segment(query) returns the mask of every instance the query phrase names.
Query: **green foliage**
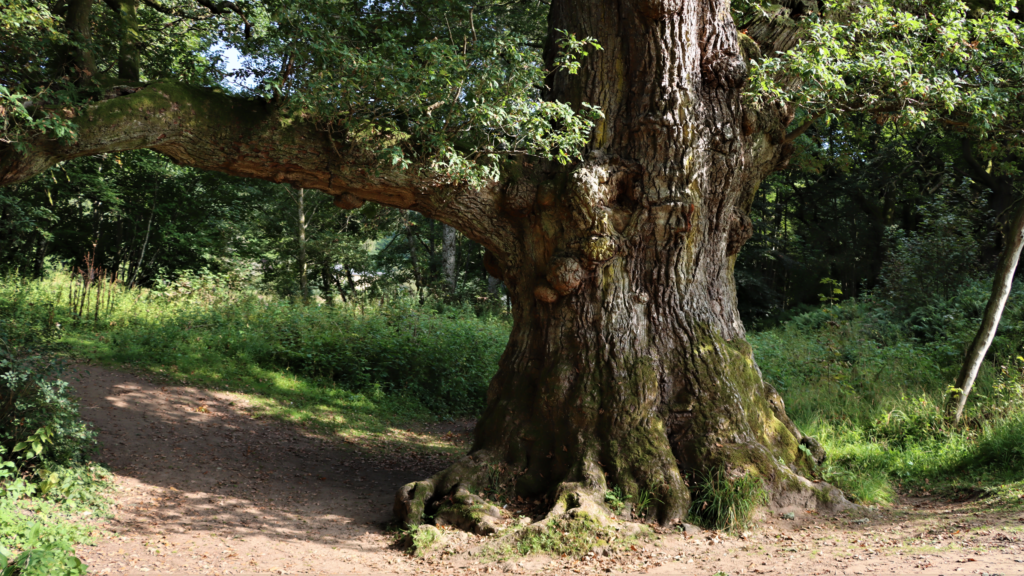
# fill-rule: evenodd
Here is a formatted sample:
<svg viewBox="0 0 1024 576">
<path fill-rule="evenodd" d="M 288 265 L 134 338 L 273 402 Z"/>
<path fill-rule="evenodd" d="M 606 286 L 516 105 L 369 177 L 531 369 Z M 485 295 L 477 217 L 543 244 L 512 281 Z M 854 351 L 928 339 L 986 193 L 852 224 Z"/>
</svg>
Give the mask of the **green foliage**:
<svg viewBox="0 0 1024 576">
<path fill-rule="evenodd" d="M 894 501 L 897 491 L 946 492 L 950 494 L 973 493 L 977 486 L 996 485 L 1020 477 L 1021 416 L 1024 412 L 1024 357 L 1017 358 L 1024 335 L 1021 331 L 1024 302 L 1012 297 L 991 352 L 996 361 L 984 364 L 978 382 L 979 396 L 971 401 L 962 426 L 954 426 L 945 410 L 946 391 L 959 369 L 963 349 L 973 337 L 989 292 L 983 281 L 967 280 L 945 300 L 938 294 L 907 316 L 897 313 L 888 301 L 869 297 L 801 315 L 778 328 L 749 336 L 765 379 L 779 389 L 785 399 L 787 411 L 805 433 L 819 438 L 829 455 L 817 473 L 859 503 L 874 504 Z"/>
<path fill-rule="evenodd" d="M 168 369 L 177 377 L 198 372 L 225 383 L 266 379 L 261 371 L 276 371 L 303 379 L 317 393 L 372 404 L 391 402 L 413 404 L 437 417 L 475 415 L 483 406 L 485 392 L 507 340 L 508 324 L 500 318 L 478 318 L 471 309 L 447 306 L 442 314 L 405 297 L 392 300 L 305 305 L 299 301 L 236 291 L 202 276 L 167 285 L 158 290 L 118 290 L 110 292 L 111 308 L 100 326 L 88 326 L 89 339 L 102 330 L 112 361 Z M 74 319 L 59 299 L 66 290 L 67 276 L 54 275 L 53 279 L 24 284 L 14 281 L 0 286 L 22 310 L 53 309 L 56 320 L 73 326 Z"/>
<path fill-rule="evenodd" d="M 533 2 L 490 0 L 469 5 L 442 1 L 413 2 L 397 7 L 389 2 L 352 3 L 342 0 L 246 1 L 215 7 L 183 0 L 139 4 L 137 22 L 124 21 L 122 14 L 102 3 L 89 4 L 91 11 L 77 29 L 62 20 L 59 8 L 18 1 L 7 7 L 0 37 L 7 57 L 0 67 L 0 139 L 23 150 L 25 137 L 42 132 L 69 140 L 76 137 L 69 119 L 86 103 L 102 98 L 110 86 L 136 83 L 133 78 L 114 78 L 119 59 L 136 50 L 143 80 L 172 79 L 220 90 L 233 90 L 276 106 L 287 122 L 297 118 L 315 123 L 335 140 L 356 142 L 383 165 L 426 169 L 460 182 L 497 177 L 500 162 L 510 154 L 529 154 L 564 163 L 576 159 L 599 112 L 588 106 L 577 107 L 541 98 L 547 71 L 540 55 L 544 10 Z M 559 66 L 572 73 L 592 40 L 566 37 Z M 131 46 L 120 41 L 124 26 L 134 28 L 137 37 Z M 242 58 L 237 69 L 227 71 L 228 53 Z M 57 109 L 57 113 L 39 114 L 40 104 Z"/>
<path fill-rule="evenodd" d="M 942 191 L 918 209 L 922 221 L 916 230 L 907 231 L 894 227 L 889 228 L 886 239 L 888 254 L 880 274 L 880 287 L 876 293 L 894 305 L 900 312 L 905 313 L 937 300 L 948 300 L 963 283 L 967 281 L 977 272 L 981 253 L 981 244 L 978 240 L 973 220 L 979 209 L 968 200 L 972 195 L 964 184 L 958 191 Z"/>
<path fill-rule="evenodd" d="M 973 273 L 988 268 L 1000 248 L 995 230 L 1015 197 L 1009 180 L 989 174 L 964 148 L 975 150 L 983 146 L 937 130 L 919 131 L 879 124 L 868 115 L 858 113 L 842 125 L 814 127 L 797 140 L 790 168 L 765 180 L 750 210 L 755 233 L 741 252 L 735 268 L 740 309 L 746 325 L 765 329 L 817 307 L 822 289 L 817 280 L 825 276 L 838 282 L 844 298 L 863 296 L 868 291 L 887 296 L 905 314 L 937 292 L 948 298 Z"/>
<path fill-rule="evenodd" d="M 787 20 L 801 29 L 802 41 L 794 48 L 753 62 L 750 85 L 751 97 L 771 98 L 793 103 L 811 113 L 833 120 L 846 111 L 874 110 L 893 123 L 913 127 L 954 117 L 962 126 L 969 125 L 983 137 L 990 133 L 997 133 L 1004 122 L 1014 123 L 1020 115 L 1018 91 L 1024 69 L 1004 63 L 1021 61 L 1021 27 L 1015 17 L 1015 2 L 994 2 L 990 9 L 972 11 L 966 3 L 950 0 L 908 1 L 877 0 L 829 2 L 823 14 L 811 13 L 798 17 L 776 5 L 752 2 L 753 11 L 765 18 Z M 798 76 L 802 82 L 794 87 L 792 76 Z"/>
<path fill-rule="evenodd" d="M 614 525 L 605 525 L 585 514 L 580 514 L 572 518 L 559 518 L 548 521 L 544 527 L 539 529 L 533 526 L 520 529 L 513 533 L 510 544 L 506 539 L 506 545 L 490 553 L 499 558 L 506 558 L 514 556 L 523 556 L 540 553 L 580 558 L 596 548 L 605 547 L 619 548 L 628 546 L 636 542 L 645 532 L 633 533 L 620 532 Z"/>
<path fill-rule="evenodd" d="M 495 369 L 507 335 L 506 326 L 463 315 L 441 316 L 404 300 L 381 305 L 306 306 L 285 300 L 265 300 L 250 296 L 242 299 L 214 301 L 201 308 L 170 302 L 161 307 L 159 300 L 148 305 L 161 308 L 159 317 L 143 323 L 128 323 L 110 332 L 116 361 L 134 363 L 155 357 L 179 357 L 193 354 L 218 355 L 247 360 L 264 367 L 280 369 L 315 379 L 324 386 L 362 393 L 375 400 L 382 394 L 412 397 L 437 415 L 472 415 L 482 409 L 485 389 Z"/>
<path fill-rule="evenodd" d="M 69 545 L 63 542 L 40 543 L 40 524 L 34 524 L 28 535 L 25 549 L 17 556 L 9 561 L 7 557 L 8 552 L 0 545 L 0 576 L 84 576 L 87 572 L 87 566 L 77 558 Z"/>
<path fill-rule="evenodd" d="M 752 520 L 754 511 L 759 507 L 767 504 L 767 494 L 760 479 L 749 475 L 745 475 L 732 479 L 728 478 L 723 470 L 719 469 L 703 474 L 694 486 L 694 495 L 688 515 L 690 521 L 705 528 L 737 532 L 747 527 Z"/>
<path fill-rule="evenodd" d="M 428 524 L 423 524 L 411 528 L 400 535 L 402 540 L 406 543 L 409 550 L 417 557 L 423 557 L 431 547 L 437 543 L 440 539 L 440 534 L 437 528 Z"/>
<path fill-rule="evenodd" d="M 619 486 L 616 486 L 606 492 L 604 496 L 604 502 L 611 510 L 617 514 L 621 512 L 626 505 L 627 497 Z"/>
<path fill-rule="evenodd" d="M 252 93 L 266 98 L 282 98 L 288 114 L 310 119 L 341 138 L 355 138 L 374 152 L 382 163 L 407 168 L 415 162 L 459 181 L 498 177 L 500 162 L 510 154 L 529 154 L 565 163 L 573 159 L 587 140 L 592 123 L 590 117 L 576 113 L 568 104 L 540 98 L 546 72 L 539 50 L 528 47 L 537 40 L 523 36 L 506 13 L 487 2 L 471 7 L 441 2 L 418 2 L 413 10 L 397 11 L 373 1 L 367 9 L 337 0 L 313 0 L 300 3 L 275 3 L 268 6 L 269 23 L 251 41 L 238 43 L 257 86 Z M 578 55 L 586 44 L 571 41 L 563 47 L 568 57 Z"/>
<path fill-rule="evenodd" d="M 31 306 L 8 284 L 21 285 L 17 279 L 6 278 L 0 284 L 0 363 L 0 575 L 85 575 L 85 567 L 74 555 L 69 545 L 87 540 L 91 528 L 80 521 L 104 510 L 105 471 L 86 462 L 95 447 L 95 434 L 80 418 L 77 404 L 67 383 L 57 379 L 64 365 L 54 358 L 54 341 L 60 331 L 53 319 L 53 310 Z M 11 549 L 21 552 L 12 558 Z"/>
<path fill-rule="evenodd" d="M 42 326 L 34 321 L 36 314 L 16 314 L 18 299 L 14 298 L 6 306 L 0 319 L 0 451 L 0 455 L 7 454 L 19 465 L 35 469 L 53 465 L 62 466 L 84 462 L 94 447 L 95 435 L 80 418 L 76 399 L 72 396 L 69 384 L 57 378 L 63 370 L 63 363 L 56 359 L 46 345 L 56 332 L 52 317 L 47 317 Z"/>
<path fill-rule="evenodd" d="M 647 518 L 653 510 L 654 505 L 660 503 L 660 501 L 653 492 L 645 488 L 640 489 L 638 493 L 634 494 L 626 494 L 620 486 L 614 486 L 604 494 L 604 502 L 616 514 L 621 513 L 628 503 L 632 503 L 635 515 L 640 518 Z"/>
<path fill-rule="evenodd" d="M 976 444 L 967 457 L 961 461 L 960 466 L 962 470 L 1003 470 L 1014 471 L 1018 476 L 1024 469 L 1024 411 L 1019 411 L 1006 419 L 984 427 Z"/>
</svg>

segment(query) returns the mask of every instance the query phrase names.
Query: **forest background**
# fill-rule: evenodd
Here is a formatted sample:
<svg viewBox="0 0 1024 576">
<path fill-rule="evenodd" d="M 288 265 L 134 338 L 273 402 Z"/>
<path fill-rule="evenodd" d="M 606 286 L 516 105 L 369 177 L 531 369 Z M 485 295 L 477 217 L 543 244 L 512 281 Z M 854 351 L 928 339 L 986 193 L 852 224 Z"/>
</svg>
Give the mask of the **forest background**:
<svg viewBox="0 0 1024 576">
<path fill-rule="evenodd" d="M 508 335 L 507 298 L 501 283 L 486 273 L 483 249 L 452 229 L 417 214 L 370 203 L 343 211 L 321 192 L 178 167 L 153 151 L 134 151 L 63 162 L 25 184 L 0 188 L 0 370 L 11 388 L 21 376 L 40 383 L 56 373 L 62 358 L 75 357 L 137 366 L 194 384 L 245 391 L 279 402 L 279 415 L 323 432 L 340 431 L 320 406 L 361 415 L 358 426 L 370 431 L 394 418 L 439 419 L 476 416 Z M 907 493 L 1017 498 L 1024 461 L 1024 291 L 1016 284 L 963 423 L 955 426 L 947 416 L 946 399 L 966 348 L 982 319 L 1006 223 L 1021 194 L 1013 170 L 992 171 L 990 143 L 966 133 L 902 124 L 883 114 L 850 114 L 842 124 L 818 121 L 797 138 L 790 165 L 762 184 L 750 214 L 755 230 L 735 264 L 740 306 L 763 376 L 781 392 L 798 427 L 822 440 L 830 456 L 819 473 L 858 502 L 882 506 Z M 24 420 L 0 439 L 4 496 L 0 510 L 0 552 L 30 550 L 38 543 L 81 542 L 89 531 L 58 522 L 28 525 L 16 509 L 29 505 L 54 517 L 97 504 L 101 473 L 88 464 L 92 436 L 78 421 L 65 389 L 55 385 L 34 399 L 43 408 L 37 421 Z M 232 90 L 215 47 L 207 44 L 180 74 L 203 75 L 216 89 Z"/>
</svg>

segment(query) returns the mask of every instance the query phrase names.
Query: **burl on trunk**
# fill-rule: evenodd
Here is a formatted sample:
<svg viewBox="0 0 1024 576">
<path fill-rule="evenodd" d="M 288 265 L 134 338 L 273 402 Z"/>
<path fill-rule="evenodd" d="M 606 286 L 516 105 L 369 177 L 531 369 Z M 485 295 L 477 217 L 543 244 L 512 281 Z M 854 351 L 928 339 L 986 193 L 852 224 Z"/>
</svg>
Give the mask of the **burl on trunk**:
<svg viewBox="0 0 1024 576">
<path fill-rule="evenodd" d="M 555 74 L 550 79 L 551 98 L 599 105 L 603 112 L 584 162 L 566 168 L 522 161 L 510 171 L 501 196 L 501 211 L 514 226 L 514 242 L 501 246 L 502 257 L 488 258 L 491 273 L 504 279 L 513 300 L 514 327 L 498 373 L 492 380 L 470 455 L 430 480 L 407 485 L 396 494 L 395 515 L 410 526 L 421 522 L 425 511 L 489 532 L 488 516 L 446 511 L 481 504 L 467 493 L 484 483 L 487 469 L 499 465 L 520 471 L 514 490 L 524 497 L 551 496 L 554 515 L 580 510 L 600 516 L 605 490 L 615 484 L 631 495 L 644 489 L 654 496 L 652 512 L 662 524 L 685 517 L 692 497 L 687 482 L 722 469 L 731 477 L 752 474 L 763 480 L 776 506 L 831 507 L 846 502 L 834 487 L 805 480 L 814 459 L 825 456 L 815 441 L 804 437 L 786 415 L 781 397 L 761 378 L 739 317 L 732 269 L 736 255 L 753 230 L 747 214 L 760 181 L 784 160 L 786 110 L 754 110 L 740 102 L 747 70 L 728 0 L 562 0 L 553 2 L 549 28 L 595 38 L 604 49 L 588 56 L 579 75 Z"/>
</svg>

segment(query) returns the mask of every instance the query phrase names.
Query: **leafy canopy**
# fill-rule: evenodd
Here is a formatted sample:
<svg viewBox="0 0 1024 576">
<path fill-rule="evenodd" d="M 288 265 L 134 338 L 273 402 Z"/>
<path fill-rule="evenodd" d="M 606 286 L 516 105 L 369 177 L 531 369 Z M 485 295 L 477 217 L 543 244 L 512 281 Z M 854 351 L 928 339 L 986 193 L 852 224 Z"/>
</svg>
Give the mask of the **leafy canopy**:
<svg viewBox="0 0 1024 576">
<path fill-rule="evenodd" d="M 169 78 L 274 102 L 286 121 L 310 121 L 340 140 L 356 140 L 387 164 L 408 167 L 415 163 L 457 178 L 496 178 L 499 160 L 510 154 L 530 154 L 567 163 L 586 142 L 595 110 L 584 108 L 583 115 L 564 103 L 543 100 L 542 93 L 546 70 L 540 52 L 544 4 L 531 0 L 478 2 L 470 5 L 440 1 L 264 0 L 231 4 L 236 10 L 221 14 L 188 0 L 144 0 L 138 11 L 141 81 Z M 63 26 L 69 16 L 60 13 L 57 5 L 16 0 L 6 11 L 1 43 L 17 57 L 0 65 L 2 136 L 6 143 L 15 144 L 28 132 L 44 131 L 68 139 L 74 137 L 71 121 L 76 105 L 102 96 L 103 87 L 120 83 L 115 77 L 119 53 L 128 49 L 119 36 L 129 23 L 101 3 L 92 4 L 92 39 L 83 39 Z M 565 34 L 556 66 L 574 71 L 587 48 L 600 48 L 592 41 Z M 87 49 L 97 63 L 95 72 L 85 70 L 62 55 Z M 228 71 L 226 54 L 241 54 L 241 68 Z"/>
<path fill-rule="evenodd" d="M 767 54 L 751 63 L 750 100 L 779 100 L 791 103 L 810 119 L 823 118 L 827 123 L 856 112 L 873 114 L 879 124 L 894 123 L 911 129 L 931 126 L 968 135 L 976 139 L 998 141 L 1000 146 L 987 149 L 1002 170 L 1013 170 L 1021 151 L 1024 122 L 1021 93 L 1024 88 L 1024 55 L 1021 19 L 1014 0 L 994 0 L 984 8 L 957 0 L 840 0 L 827 3 L 827 11 L 804 14 L 797 20 L 776 5 L 752 4 L 747 9 L 765 19 L 783 20 L 799 28 L 802 41 L 786 52 Z"/>
</svg>

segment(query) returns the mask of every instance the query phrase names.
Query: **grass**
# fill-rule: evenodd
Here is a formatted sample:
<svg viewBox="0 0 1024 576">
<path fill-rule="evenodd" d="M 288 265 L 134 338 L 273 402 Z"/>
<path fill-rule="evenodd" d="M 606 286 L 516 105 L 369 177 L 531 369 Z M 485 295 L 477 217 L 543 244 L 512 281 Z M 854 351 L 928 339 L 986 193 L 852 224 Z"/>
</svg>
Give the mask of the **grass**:
<svg viewBox="0 0 1024 576">
<path fill-rule="evenodd" d="M 861 504 L 891 504 L 899 493 L 936 494 L 960 498 L 999 492 L 999 487 L 1024 479 L 1024 360 L 1016 358 L 1024 337 L 1016 332 L 1023 324 L 1014 320 L 1023 310 L 1009 310 L 1003 322 L 1009 321 L 1008 329 L 1002 331 L 992 352 L 1004 362 L 986 363 L 978 379 L 964 422 L 957 427 L 947 416 L 944 403 L 959 366 L 959 355 L 949 351 L 963 349 L 978 325 L 965 319 L 947 321 L 947 331 L 922 331 L 914 318 L 898 324 L 885 313 L 884 303 L 868 299 L 803 315 L 779 328 L 750 336 L 764 377 L 779 389 L 785 400 L 787 412 L 805 433 L 819 438 L 830 456 L 818 473 Z M 936 303 L 937 315 L 966 297 L 957 294 L 950 303 Z"/>
<path fill-rule="evenodd" d="M 485 557 L 495 561 L 501 561 L 516 557 L 544 553 L 556 556 L 565 556 L 580 559 L 597 548 L 607 548 L 615 550 L 627 548 L 651 534 L 646 528 L 636 531 L 623 531 L 621 526 L 603 524 L 588 516 L 582 514 L 572 518 L 551 519 L 541 530 L 531 526 L 513 528 L 502 536 L 497 545 L 493 546 L 484 553 Z"/>
<path fill-rule="evenodd" d="M 74 489 L 41 493 L 39 483 L 24 479 L 3 482 L 0 486 L 0 553 L 5 549 L 16 553 L 28 548 L 34 530 L 36 540 L 41 546 L 63 542 L 73 545 L 91 542 L 94 532 L 92 521 L 108 514 L 108 501 L 106 495 L 109 485 L 107 481 L 108 473 L 101 467 L 92 464 L 64 469 L 64 474 L 73 479 Z"/>
<path fill-rule="evenodd" d="M 731 479 L 726 477 L 724 471 L 719 470 L 707 474 L 696 483 L 693 491 L 694 495 L 688 520 L 703 527 L 736 533 L 751 525 L 755 510 L 767 503 L 767 495 L 758 479 L 747 476 Z"/>
<path fill-rule="evenodd" d="M 155 291 L 104 287 L 98 310 L 90 299 L 83 308 L 95 311 L 78 317 L 69 305 L 71 277 L 54 273 L 48 279 L 33 281 L 8 278 L 0 282 L 0 301 L 7 302 L 6 316 L 19 315 L 61 326 L 63 347 L 70 356 L 112 367 L 148 372 L 156 381 L 230 391 L 243 395 L 253 413 L 297 424 L 313 432 L 359 442 L 373 448 L 416 449 L 449 453 L 460 450 L 449 443 L 409 430 L 408 423 L 425 423 L 475 416 L 483 406 L 485 392 L 507 338 L 508 326 L 499 318 L 477 318 L 470 309 L 448 309 L 444 315 L 404 300 L 394 301 L 305 305 L 295 300 L 229 289 L 209 280 L 191 278 Z"/>
<path fill-rule="evenodd" d="M 60 325 L 67 354 L 110 366 L 143 370 L 163 381 L 233 391 L 246 397 L 255 413 L 295 423 L 317 433 L 354 440 L 376 450 L 425 450 L 452 455 L 462 448 L 410 429 L 410 424 L 477 415 L 509 332 L 505 319 L 478 318 L 468 310 L 447 309 L 443 314 L 405 300 L 305 305 L 297 301 L 227 288 L 208 280 L 191 278 L 153 290 L 106 290 L 91 314 L 76 316 L 69 305 L 70 277 L 56 273 L 38 282 L 9 278 L 0 281 L 0 316 Z M 1024 477 L 1024 359 L 1017 360 L 1024 337 L 1024 304 L 1009 307 L 992 353 L 1006 361 L 985 363 L 962 426 L 954 426 L 946 416 L 944 402 L 966 342 L 972 337 L 986 292 L 974 282 L 945 302 L 936 302 L 899 321 L 881 300 L 851 301 L 799 316 L 779 328 L 749 336 L 765 378 L 782 393 L 788 412 L 801 429 L 822 441 L 830 456 L 817 473 L 860 503 L 885 505 L 904 493 L 990 498 L 1007 506 L 1021 505 L 1019 484 Z M 696 518 L 706 525 L 736 530 L 763 496 L 745 486 L 708 476 L 695 488 Z M 549 535 L 524 535 L 519 548 L 572 549 L 573 526 Z M 643 511 L 643 493 L 627 498 Z M 627 496 L 613 493 L 610 504 L 624 504 Z"/>
</svg>

